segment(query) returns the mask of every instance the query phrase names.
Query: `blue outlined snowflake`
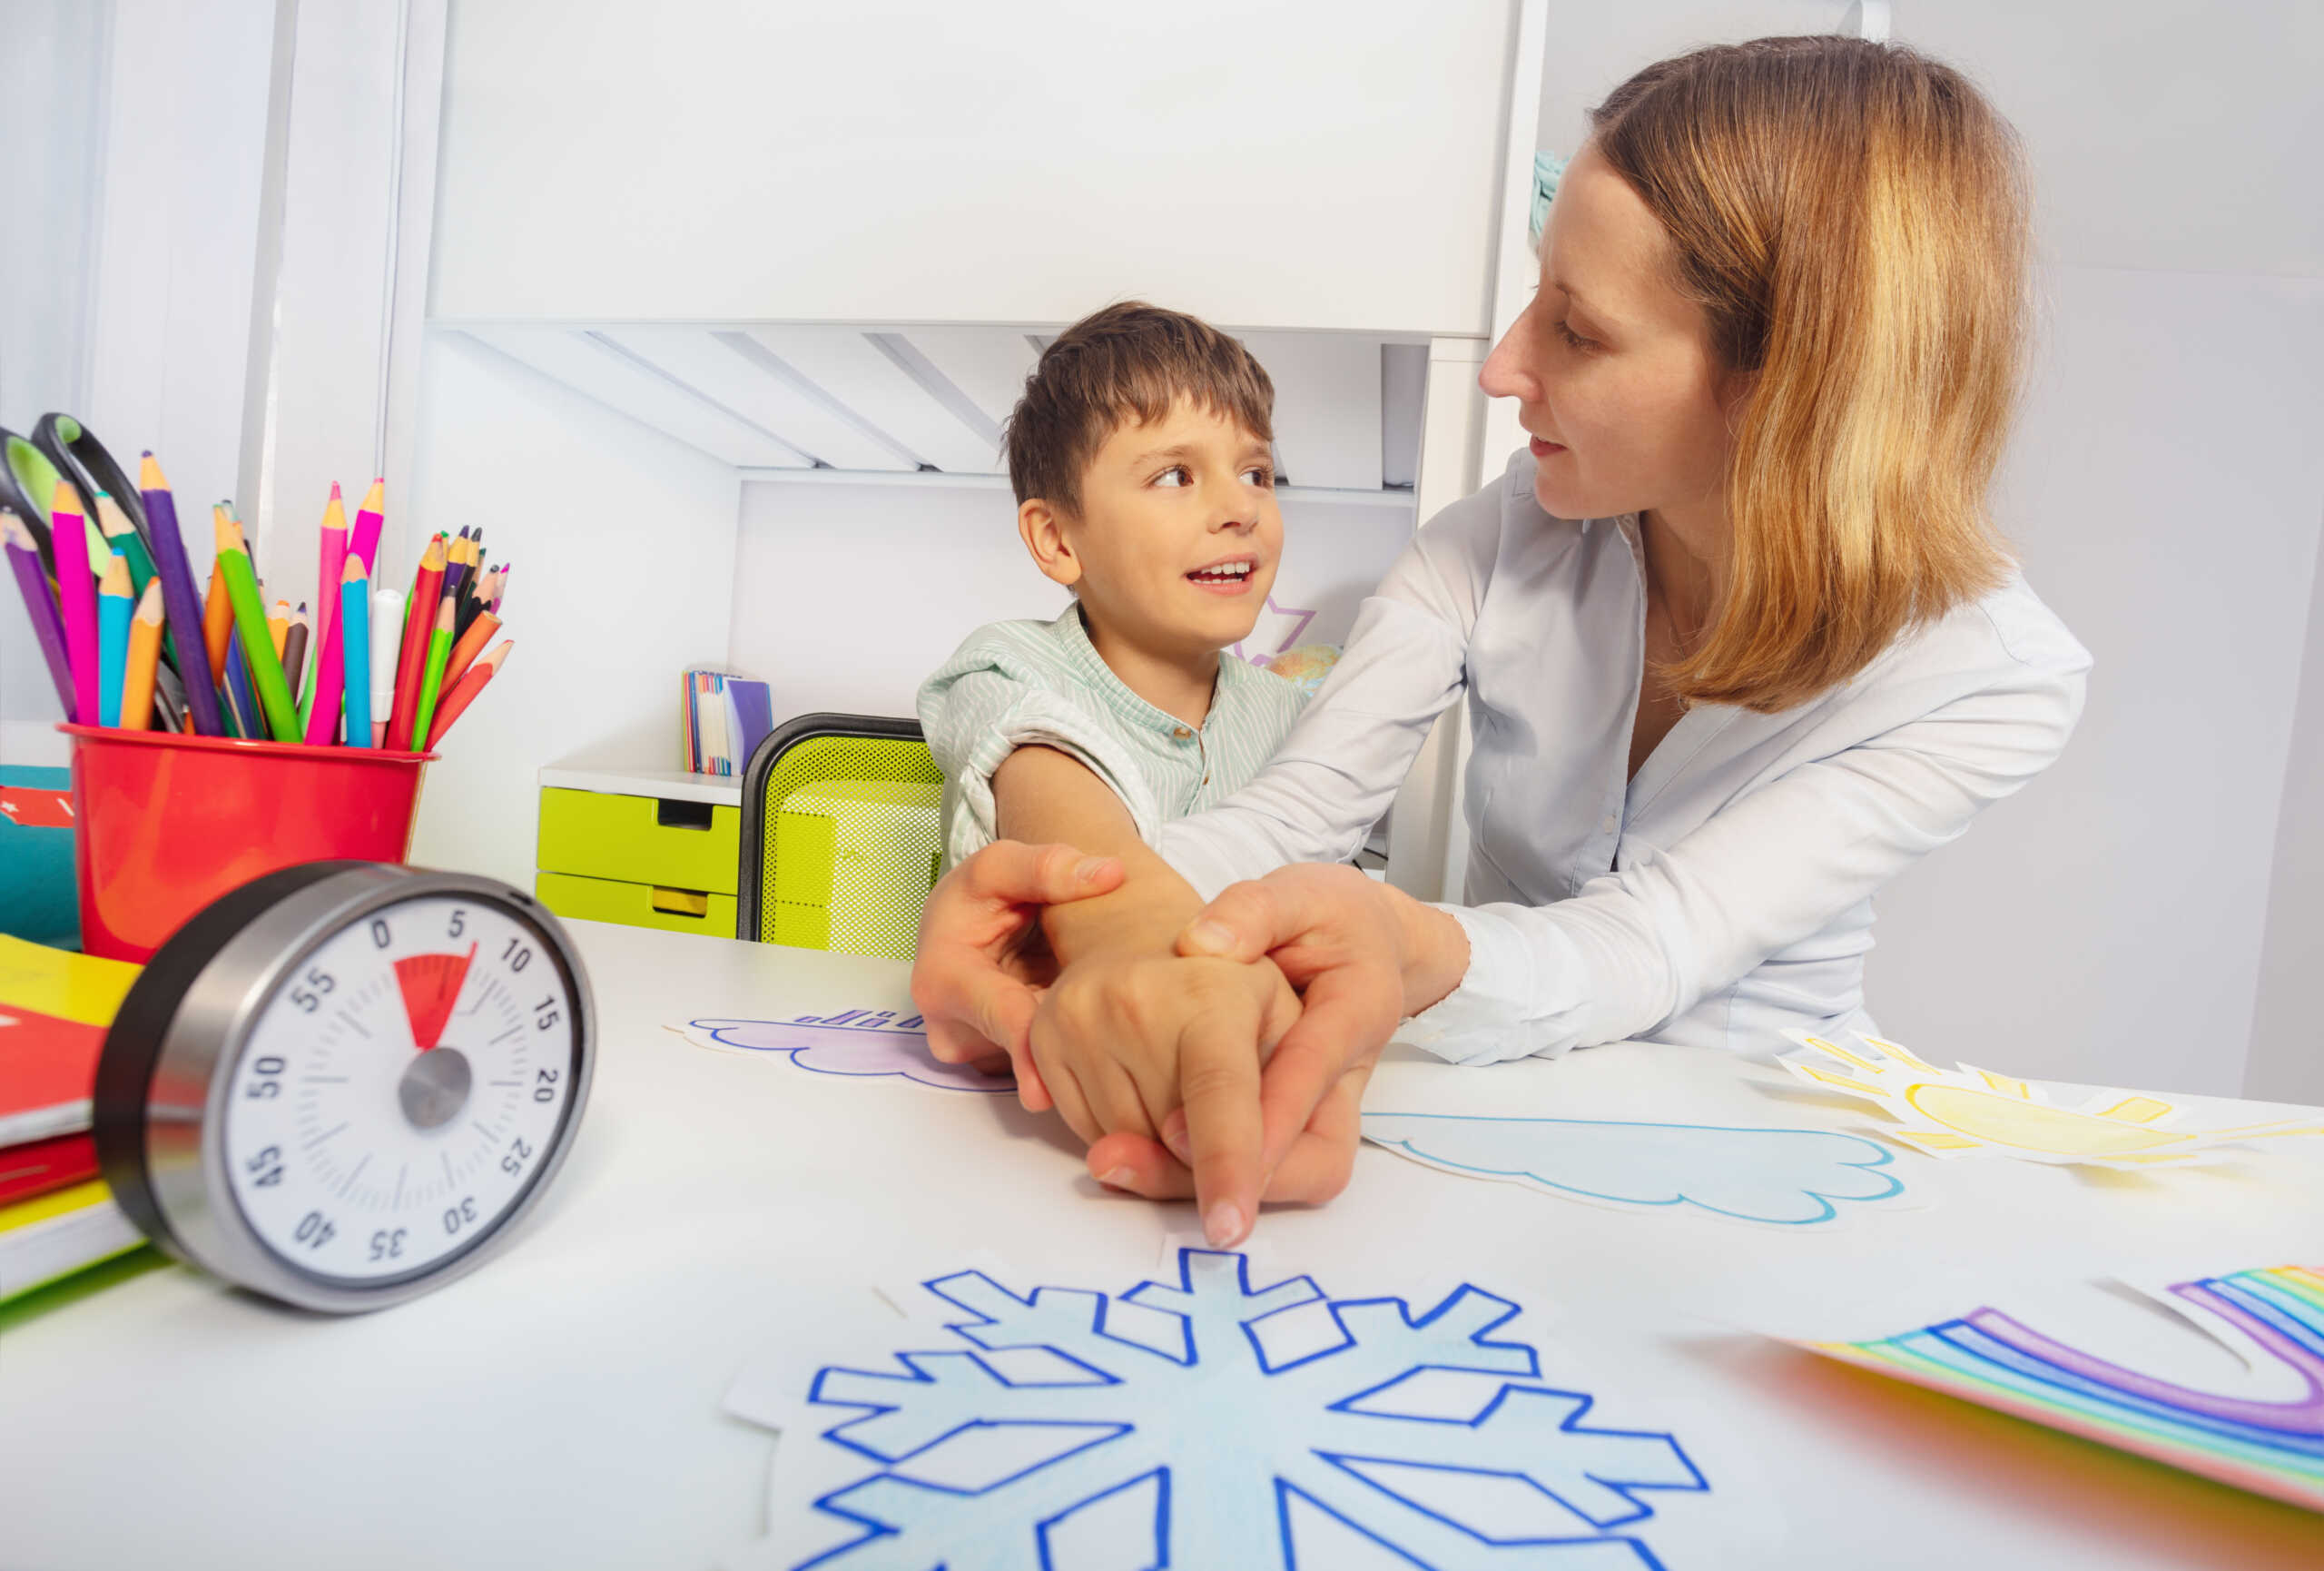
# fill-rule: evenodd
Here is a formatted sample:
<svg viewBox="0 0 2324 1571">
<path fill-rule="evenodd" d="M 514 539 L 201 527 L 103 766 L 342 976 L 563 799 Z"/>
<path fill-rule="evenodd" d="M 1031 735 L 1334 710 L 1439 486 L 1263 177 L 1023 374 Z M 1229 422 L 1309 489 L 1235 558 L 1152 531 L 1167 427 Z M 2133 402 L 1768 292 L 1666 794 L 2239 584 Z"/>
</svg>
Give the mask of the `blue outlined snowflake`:
<svg viewBox="0 0 2324 1571">
<path fill-rule="evenodd" d="M 1519 1312 L 1513 1303 L 1467 1285 L 1417 1319 L 1400 1299 L 1330 1299 L 1305 1275 L 1255 1291 L 1243 1254 L 1181 1249 L 1176 1286 L 1148 1281 L 1122 1295 L 1045 1287 L 1022 1299 L 980 1272 L 960 1272 L 924 1285 L 973 1318 L 948 1327 L 967 1346 L 899 1353 L 896 1371 L 824 1367 L 809 1391 L 812 1403 L 858 1411 L 822 1434 L 878 1470 L 815 1501 L 820 1511 L 862 1528 L 856 1536 L 800 1565 L 857 1571 L 1071 1571 L 1088 1566 L 1246 1571 L 1320 1565 L 1299 1548 L 1311 1531 L 1359 1536 L 1396 1563 L 1450 1571 L 1660 1566 L 1645 1544 L 1627 1534 L 1654 1515 L 1641 1491 L 1708 1489 L 1704 1478 L 1670 1435 L 1584 1426 L 1591 1397 L 1541 1384 L 1534 1349 L 1490 1335 Z"/>
</svg>

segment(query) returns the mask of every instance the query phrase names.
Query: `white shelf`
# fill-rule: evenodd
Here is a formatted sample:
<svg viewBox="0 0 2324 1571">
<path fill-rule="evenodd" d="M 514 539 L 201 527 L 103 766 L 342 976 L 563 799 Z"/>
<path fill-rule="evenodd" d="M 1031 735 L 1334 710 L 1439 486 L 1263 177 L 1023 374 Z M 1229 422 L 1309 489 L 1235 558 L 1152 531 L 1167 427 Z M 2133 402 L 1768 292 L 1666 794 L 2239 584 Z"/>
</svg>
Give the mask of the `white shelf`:
<svg viewBox="0 0 2324 1571">
<path fill-rule="evenodd" d="M 743 800 L 741 776 L 714 776 L 675 769 L 640 768 L 578 763 L 546 766 L 538 771 L 537 783 L 542 787 L 693 801 L 739 808 Z"/>
</svg>

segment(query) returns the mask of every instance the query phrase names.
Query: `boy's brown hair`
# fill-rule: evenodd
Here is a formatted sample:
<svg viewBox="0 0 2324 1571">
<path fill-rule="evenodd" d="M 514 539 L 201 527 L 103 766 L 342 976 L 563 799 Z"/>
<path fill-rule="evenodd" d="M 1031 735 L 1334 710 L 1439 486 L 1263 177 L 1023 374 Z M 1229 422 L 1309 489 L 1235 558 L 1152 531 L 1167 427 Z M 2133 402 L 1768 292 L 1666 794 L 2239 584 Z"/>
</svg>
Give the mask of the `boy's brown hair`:
<svg viewBox="0 0 2324 1571">
<path fill-rule="evenodd" d="M 1007 426 L 1005 442 L 1012 487 L 1019 504 L 1038 498 L 1068 514 L 1078 514 L 1080 477 L 1108 437 L 1123 424 L 1157 422 L 1181 397 L 1239 423 L 1262 441 L 1272 442 L 1273 385 L 1267 372 L 1238 341 L 1192 316 L 1133 301 L 1108 307 L 1067 328 L 1043 352 Z"/>
</svg>

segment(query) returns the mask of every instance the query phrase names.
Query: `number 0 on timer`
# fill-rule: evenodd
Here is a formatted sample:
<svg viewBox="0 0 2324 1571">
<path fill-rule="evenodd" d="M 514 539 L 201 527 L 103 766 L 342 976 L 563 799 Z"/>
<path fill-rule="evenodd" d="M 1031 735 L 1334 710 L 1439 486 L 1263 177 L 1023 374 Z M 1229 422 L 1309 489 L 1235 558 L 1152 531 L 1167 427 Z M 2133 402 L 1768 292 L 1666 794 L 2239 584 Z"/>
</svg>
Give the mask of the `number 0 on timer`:
<svg viewBox="0 0 2324 1571">
<path fill-rule="evenodd" d="M 591 1008 L 586 982 L 560 926 L 529 897 L 489 880 L 366 864 L 317 864 L 271 875 L 218 902 L 176 935 L 142 975 L 110 1034 L 98 1092 L 101 1153 L 125 1209 L 166 1245 L 231 1279 L 312 1309 L 360 1309 L 404 1299 L 472 1266 L 538 1194 L 571 1142 L 591 1070 Z"/>
</svg>

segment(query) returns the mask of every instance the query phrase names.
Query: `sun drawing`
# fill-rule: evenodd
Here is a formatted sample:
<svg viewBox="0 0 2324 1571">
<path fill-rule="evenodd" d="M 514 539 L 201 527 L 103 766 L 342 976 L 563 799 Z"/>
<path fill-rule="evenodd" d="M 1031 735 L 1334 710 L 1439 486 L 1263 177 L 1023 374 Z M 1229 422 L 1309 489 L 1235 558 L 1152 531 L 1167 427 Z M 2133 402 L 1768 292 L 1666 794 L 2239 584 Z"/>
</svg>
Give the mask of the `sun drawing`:
<svg viewBox="0 0 2324 1571">
<path fill-rule="evenodd" d="M 2263 1137 L 2324 1136 L 2324 1121 L 2299 1121 L 2239 1127 L 2190 1126 L 2175 1103 L 2152 1095 L 2119 1091 L 2102 1091 L 2078 1107 L 2057 1107 L 2041 1086 L 1964 1064 L 1954 1071 L 1939 1070 L 1895 1042 L 1857 1035 L 1853 1049 L 1805 1033 L 1791 1033 L 1799 1048 L 1780 1060 L 1801 1078 L 1876 1103 L 1899 1121 L 1878 1131 L 1884 1137 L 1939 1156 L 1996 1151 L 2038 1161 L 2116 1166 L 2171 1165 L 2226 1151 L 2222 1149 Z"/>
</svg>

